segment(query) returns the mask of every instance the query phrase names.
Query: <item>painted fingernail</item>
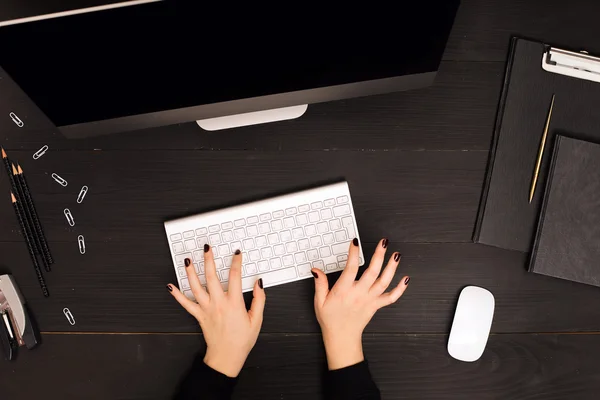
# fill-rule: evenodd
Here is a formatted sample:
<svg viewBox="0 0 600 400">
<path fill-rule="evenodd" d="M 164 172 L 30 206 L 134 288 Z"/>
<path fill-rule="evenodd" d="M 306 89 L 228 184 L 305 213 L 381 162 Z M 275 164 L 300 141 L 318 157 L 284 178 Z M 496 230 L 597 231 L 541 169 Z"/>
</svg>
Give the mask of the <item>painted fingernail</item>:
<svg viewBox="0 0 600 400">
<path fill-rule="evenodd" d="M 410 281 L 410 277 L 407 277 L 404 282 L 405 285 L 408 285 L 409 281 Z"/>
<path fill-rule="evenodd" d="M 394 256 L 394 261 L 398 262 L 400 260 L 401 254 L 399 253 L 395 253 Z"/>
<path fill-rule="evenodd" d="M 383 248 L 387 248 L 388 244 L 388 239 L 386 238 L 384 238 L 382 242 L 382 246 Z"/>
<path fill-rule="evenodd" d="M 258 281 L 258 286 L 259 284 L 260 289 L 263 289 L 263 281 L 261 277 Z"/>
<path fill-rule="evenodd" d="M 357 238 L 354 238 L 353 240 L 353 244 L 354 246 L 358 246 L 359 243 Z"/>
<path fill-rule="evenodd" d="M 205 244 L 204 247 L 204 252 L 206 253 L 210 250 L 210 246 L 207 244 Z"/>
<path fill-rule="evenodd" d="M 184 262 L 186 267 L 189 267 L 191 263 L 191 260 L 189 258 L 185 258 Z"/>
<path fill-rule="evenodd" d="M 171 285 L 167 285 L 167 289 L 171 292 L 173 291 L 173 289 Z"/>
<path fill-rule="evenodd" d="M 239 249 L 235 251 L 235 255 L 239 255 L 241 252 Z"/>
<path fill-rule="evenodd" d="M 311 271 L 311 273 L 316 280 L 318 278 L 318 274 L 313 271 Z"/>
</svg>

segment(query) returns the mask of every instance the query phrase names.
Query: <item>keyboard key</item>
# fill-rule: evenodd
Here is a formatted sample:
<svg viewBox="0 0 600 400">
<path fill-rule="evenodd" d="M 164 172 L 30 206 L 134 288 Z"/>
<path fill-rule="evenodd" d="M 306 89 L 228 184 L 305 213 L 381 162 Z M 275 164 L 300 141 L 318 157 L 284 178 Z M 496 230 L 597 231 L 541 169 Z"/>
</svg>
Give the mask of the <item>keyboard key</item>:
<svg viewBox="0 0 600 400">
<path fill-rule="evenodd" d="M 231 268 L 232 261 L 233 257 L 231 256 L 226 256 L 224 257 L 223 258 L 223 263 L 226 269 L 227 268 Z"/>
<path fill-rule="evenodd" d="M 323 243 L 327 245 L 332 244 L 335 242 L 335 239 L 333 234 L 331 233 L 327 233 L 323 235 Z"/>
<path fill-rule="evenodd" d="M 317 231 L 320 235 L 329 231 L 329 225 L 326 223 L 328 222 L 321 222 L 317 224 Z"/>
<path fill-rule="evenodd" d="M 326 209 L 321 210 L 321 218 L 324 219 L 331 219 L 333 215 L 331 209 L 328 208 Z"/>
<path fill-rule="evenodd" d="M 326 271 L 333 271 L 338 269 L 338 267 L 337 263 L 331 263 L 326 265 Z"/>
<path fill-rule="evenodd" d="M 286 250 L 288 253 L 292 253 L 298 250 L 296 242 L 293 241 L 291 242 L 286 243 Z"/>
<path fill-rule="evenodd" d="M 326 246 L 327 247 L 321 247 L 319 250 L 321 258 L 325 258 L 331 256 L 331 251 L 330 247 Z"/>
<path fill-rule="evenodd" d="M 204 251 L 202 250 L 198 250 L 193 252 L 193 258 L 195 262 L 203 262 L 204 260 Z"/>
<path fill-rule="evenodd" d="M 339 267 L 341 268 L 345 268 L 347 263 L 346 261 L 341 261 L 343 262 L 339 262 Z"/>
<path fill-rule="evenodd" d="M 201 236 L 206 235 L 208 231 L 207 232 L 207 228 L 203 228 L 205 227 L 196 229 L 196 234 L 197 236 Z"/>
<path fill-rule="evenodd" d="M 253 217 L 248 217 L 247 219 L 247 223 L 250 224 L 254 224 L 258 223 L 258 217 L 256 216 L 251 216 Z"/>
<path fill-rule="evenodd" d="M 254 237 L 258 235 L 258 229 L 256 225 L 251 225 L 253 226 L 249 226 L 246 228 L 247 236 L 252 237 Z"/>
<path fill-rule="evenodd" d="M 246 222 L 245 221 L 244 219 L 238 219 L 234 221 L 234 226 L 236 227 L 240 227 L 244 226 Z"/>
<path fill-rule="evenodd" d="M 183 253 L 185 254 L 180 254 L 175 256 L 175 261 L 177 266 L 185 266 L 185 261 L 183 261 L 187 258 L 192 258 L 192 254 L 190 253 Z"/>
<path fill-rule="evenodd" d="M 316 234 L 316 229 L 315 225 L 307 225 L 305 228 L 306 235 L 308 236 L 312 236 Z"/>
<path fill-rule="evenodd" d="M 294 280 L 298 277 L 297 271 L 295 267 L 288 267 L 290 268 L 285 268 L 245 278 L 242 279 L 242 291 L 250 291 L 252 290 L 257 279 L 262 278 L 264 287 L 268 287 L 276 285 L 282 283 Z"/>
<path fill-rule="evenodd" d="M 311 264 L 308 263 L 304 264 L 298 265 L 298 272 L 300 276 L 306 276 L 310 274 L 311 274 Z"/>
<path fill-rule="evenodd" d="M 255 274 L 258 272 L 257 267 L 255 263 L 250 263 L 245 266 L 245 268 L 246 274 L 249 275 Z"/>
<path fill-rule="evenodd" d="M 190 289 L 189 280 L 187 279 L 181 279 L 181 287 L 184 289 Z"/>
<path fill-rule="evenodd" d="M 312 249 L 308 251 L 307 252 L 307 256 L 308 260 L 313 261 L 319 259 L 319 254 L 317 250 L 313 249 Z"/>
<path fill-rule="evenodd" d="M 211 225 L 213 226 L 209 226 L 209 232 L 212 233 L 218 232 L 220 230 L 220 226 L 218 225 Z"/>
<path fill-rule="evenodd" d="M 251 261 L 258 261 L 260 258 L 260 252 L 257 250 L 252 250 L 248 252 L 250 260 Z"/>
<path fill-rule="evenodd" d="M 345 196 L 341 196 L 337 198 L 337 203 L 340 204 L 347 203 L 348 201 L 348 197 L 344 195 Z"/>
<path fill-rule="evenodd" d="M 181 252 L 185 251 L 184 244 L 181 242 L 177 242 L 172 245 L 173 251 L 175 253 L 181 253 Z"/>
<path fill-rule="evenodd" d="M 213 234 L 209 236 L 209 241 L 210 245 L 214 246 L 220 244 L 221 242 L 221 236 L 218 234 Z"/>
<path fill-rule="evenodd" d="M 298 225 L 303 226 L 301 225 L 306 225 L 308 222 L 308 218 L 306 214 L 300 214 L 296 216 L 296 221 Z"/>
<path fill-rule="evenodd" d="M 269 213 L 265 213 L 260 215 L 260 221 L 262 222 L 271 220 L 271 214 Z"/>
<path fill-rule="evenodd" d="M 209 242 L 209 241 L 208 237 L 204 236 L 201 237 L 196 239 L 198 247 L 199 248 L 203 248 L 205 244 L 208 244 Z"/>
<path fill-rule="evenodd" d="M 261 249 L 261 254 L 263 259 L 265 259 L 269 258 L 273 256 L 272 249 L 271 247 L 265 247 Z"/>
<path fill-rule="evenodd" d="M 182 239 L 182 235 L 178 233 L 176 234 L 174 234 L 170 235 L 170 240 L 173 241 L 181 241 Z"/>
<path fill-rule="evenodd" d="M 306 205 L 302 205 L 298 207 L 298 212 L 306 212 L 310 210 L 310 206 L 307 204 Z"/>
<path fill-rule="evenodd" d="M 232 231 L 225 231 L 227 232 L 223 232 L 222 235 L 223 242 L 229 242 L 234 240 L 234 236 Z"/>
<path fill-rule="evenodd" d="M 185 277 L 187 275 L 186 271 L 184 267 L 180 267 L 179 269 L 178 267 L 178 272 L 180 277 Z"/>
<path fill-rule="evenodd" d="M 270 224 L 266 222 L 258 225 L 258 227 L 259 233 L 264 234 L 266 234 L 270 232 Z"/>
<path fill-rule="evenodd" d="M 201 262 L 196 262 L 195 265 L 195 269 L 197 274 L 204 274 L 205 272 L 204 263 L 203 261 Z"/>
<path fill-rule="evenodd" d="M 304 237 L 304 232 L 302 228 L 300 227 L 296 228 L 295 227 L 292 231 L 292 235 L 294 239 L 300 239 Z"/>
<path fill-rule="evenodd" d="M 347 254 L 349 250 L 349 249 L 350 241 L 346 242 L 335 244 L 331 246 L 332 250 L 333 255 L 343 254 Z"/>
<path fill-rule="evenodd" d="M 330 226 L 330 229 L 333 231 L 341 229 L 341 223 L 339 219 L 334 219 L 329 222 Z"/>
<path fill-rule="evenodd" d="M 272 269 L 278 269 L 282 268 L 281 258 L 273 258 L 270 260 L 271 268 Z"/>
<path fill-rule="evenodd" d="M 226 222 L 221 224 L 221 228 L 224 230 L 229 230 L 233 228 L 233 223 L 231 222 Z"/>
<path fill-rule="evenodd" d="M 262 247 L 267 245 L 267 240 L 265 236 L 257 236 L 255 240 L 257 248 L 258 247 Z"/>
<path fill-rule="evenodd" d="M 183 292 L 183 293 L 188 299 L 193 300 L 194 300 L 194 297 L 191 291 L 192 290 L 186 290 L 184 291 Z"/>
<path fill-rule="evenodd" d="M 289 255 L 285 255 L 282 259 L 284 266 L 291 266 L 295 264 L 294 258 L 293 256 L 288 254 Z"/>
<path fill-rule="evenodd" d="M 324 271 L 325 267 L 324 266 L 324 262 L 321 260 L 317 260 L 312 263 L 314 269 L 315 268 L 320 269 Z"/>
<path fill-rule="evenodd" d="M 283 220 L 284 226 L 287 228 L 293 228 L 295 225 L 294 218 L 292 217 L 288 217 Z"/>
<path fill-rule="evenodd" d="M 268 240 L 271 245 L 275 244 L 279 242 L 279 235 L 276 233 L 272 233 L 268 235 Z"/>
<path fill-rule="evenodd" d="M 190 240 L 186 240 L 185 242 L 185 246 L 188 251 L 191 251 L 196 249 L 197 248 L 196 241 L 192 239 Z"/>
<path fill-rule="evenodd" d="M 338 263 L 339 262 L 346 261 L 348 257 L 348 255 L 346 254 L 342 255 L 337 256 Z"/>
<path fill-rule="evenodd" d="M 187 231 L 183 233 L 183 234 L 184 239 L 189 239 L 194 237 L 195 236 L 195 232 L 193 231 Z"/>
<path fill-rule="evenodd" d="M 231 254 L 231 251 L 228 244 L 223 244 L 218 246 L 218 254 L 222 255 L 220 256 L 225 256 Z"/>
<path fill-rule="evenodd" d="M 336 207 L 333 208 L 333 212 L 336 218 L 337 217 L 338 217 L 350 214 L 351 210 L 350 211 L 350 206 L 346 204 L 347 205 L 344 205 Z"/>
<path fill-rule="evenodd" d="M 285 231 L 280 232 L 280 237 L 282 242 L 286 242 L 292 240 L 292 236 L 290 231 L 289 230 L 285 230 Z"/>
<path fill-rule="evenodd" d="M 290 207 L 292 208 L 288 208 L 284 211 L 286 211 L 286 215 L 291 216 L 289 215 L 294 215 L 298 212 L 297 211 L 295 207 Z"/>
<path fill-rule="evenodd" d="M 295 260 L 298 263 L 302 263 L 307 261 L 306 254 L 303 252 L 299 252 L 294 254 Z"/>
<path fill-rule="evenodd" d="M 214 263 L 217 270 L 223 269 L 224 267 L 223 260 L 220 258 L 218 258 L 214 260 Z"/>
<path fill-rule="evenodd" d="M 255 247 L 254 240 L 251 238 L 243 240 L 243 244 L 244 250 L 250 250 L 254 248 Z"/>
<path fill-rule="evenodd" d="M 271 227 L 273 230 L 274 231 L 278 231 L 283 229 L 283 224 L 282 220 L 278 219 L 280 220 L 275 220 L 271 222 Z"/>
<path fill-rule="evenodd" d="M 311 207 L 313 210 L 320 209 L 324 206 L 323 205 L 321 201 L 317 201 L 319 202 L 313 202 L 311 205 Z"/>
<path fill-rule="evenodd" d="M 309 221 L 312 223 L 317 222 L 320 220 L 320 216 L 318 211 L 313 211 L 308 214 Z"/>
<path fill-rule="evenodd" d="M 323 245 L 321 236 L 317 235 L 310 238 L 311 247 L 315 248 Z"/>
<path fill-rule="evenodd" d="M 213 254 L 213 258 L 214 256 L 215 258 L 219 256 L 218 248 L 217 246 L 213 246 L 212 245 L 211 250 Z"/>
<path fill-rule="evenodd" d="M 281 218 L 285 216 L 285 214 L 283 210 L 277 210 L 279 211 L 274 211 L 272 214 L 273 218 Z"/>
<path fill-rule="evenodd" d="M 283 244 L 278 244 L 273 247 L 274 254 L 277 256 L 280 256 L 285 254 L 285 248 Z"/>
<path fill-rule="evenodd" d="M 230 243 L 230 248 L 232 253 L 235 253 L 235 251 L 240 250 L 240 252 L 243 248 L 242 247 L 242 243 L 239 241 L 234 241 Z"/>
<path fill-rule="evenodd" d="M 305 238 L 298 241 L 298 248 L 301 250 L 307 250 L 310 248 L 310 244 L 309 240 Z"/>
<path fill-rule="evenodd" d="M 261 272 L 268 271 L 269 271 L 270 267 L 269 266 L 269 262 L 265 260 L 262 260 L 258 262 L 258 267 Z"/>
<path fill-rule="evenodd" d="M 324 201 L 324 205 L 325 207 L 329 207 L 335 205 L 335 200 L 333 199 L 328 199 Z"/>
<path fill-rule="evenodd" d="M 346 231 L 342 230 L 335 232 L 336 241 L 340 242 L 346 240 L 347 238 Z"/>
<path fill-rule="evenodd" d="M 342 218 L 342 226 L 347 229 L 348 237 L 352 238 L 356 237 L 356 231 L 354 225 L 354 220 L 350 217 L 346 217 Z"/>
<path fill-rule="evenodd" d="M 233 231 L 236 239 L 242 239 L 246 237 L 246 234 L 245 229 L 241 228 L 238 228 Z"/>
</svg>

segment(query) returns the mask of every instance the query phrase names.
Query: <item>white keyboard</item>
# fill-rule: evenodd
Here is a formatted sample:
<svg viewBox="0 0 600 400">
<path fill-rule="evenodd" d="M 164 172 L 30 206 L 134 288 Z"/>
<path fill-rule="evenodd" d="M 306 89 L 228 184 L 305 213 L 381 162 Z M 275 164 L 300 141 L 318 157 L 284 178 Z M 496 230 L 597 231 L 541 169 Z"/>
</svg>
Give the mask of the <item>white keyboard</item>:
<svg viewBox="0 0 600 400">
<path fill-rule="evenodd" d="M 218 275 L 224 289 L 228 288 L 229 271 L 233 254 L 238 249 L 243 252 L 242 279 L 242 288 L 244 292 L 252 290 L 257 279 L 262 278 L 264 288 L 312 277 L 310 270 L 314 267 L 329 273 L 343 270 L 346 265 L 349 246 L 352 240 L 359 237 L 348 186 L 346 181 L 303 191 L 165 222 L 165 228 L 180 289 L 188 298 L 193 299 L 184 264 L 185 258 L 193 259 L 200 282 L 206 286 L 203 246 L 208 243 L 212 248 Z M 365 262 L 361 248 L 360 253 L 360 266 Z"/>
</svg>

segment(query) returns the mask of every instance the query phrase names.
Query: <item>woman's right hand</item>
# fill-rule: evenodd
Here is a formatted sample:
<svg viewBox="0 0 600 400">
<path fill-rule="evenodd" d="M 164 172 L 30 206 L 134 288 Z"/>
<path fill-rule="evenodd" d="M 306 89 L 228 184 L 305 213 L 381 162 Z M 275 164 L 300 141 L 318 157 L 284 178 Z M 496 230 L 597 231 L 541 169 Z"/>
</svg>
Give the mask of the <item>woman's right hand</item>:
<svg viewBox="0 0 600 400">
<path fill-rule="evenodd" d="M 396 302 L 403 294 L 410 280 L 408 276 L 403 277 L 399 284 L 391 292 L 385 293 L 393 278 L 400 260 L 400 254 L 396 252 L 392 254 L 383 272 L 379 277 L 385 257 L 388 239 L 381 240 L 375 251 L 369 266 L 362 276 L 360 280 L 356 281 L 359 264 L 359 257 L 358 238 L 351 241 L 346 268 L 330 291 L 326 274 L 320 269 L 312 269 L 316 287 L 314 304 L 316 315 L 322 331 L 327 356 L 329 371 L 347 367 L 362 362 L 364 358 L 362 347 L 362 333 L 374 315 L 379 309 Z"/>
</svg>

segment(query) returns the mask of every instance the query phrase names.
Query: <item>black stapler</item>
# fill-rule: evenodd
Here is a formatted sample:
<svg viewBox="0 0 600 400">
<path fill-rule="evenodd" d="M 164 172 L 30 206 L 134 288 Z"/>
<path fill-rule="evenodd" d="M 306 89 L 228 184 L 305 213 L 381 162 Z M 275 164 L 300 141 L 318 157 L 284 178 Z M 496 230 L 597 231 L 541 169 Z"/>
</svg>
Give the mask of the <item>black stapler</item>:
<svg viewBox="0 0 600 400">
<path fill-rule="evenodd" d="M 30 350 L 40 343 L 40 337 L 39 332 L 35 326 L 27 308 L 25 301 L 16 284 L 14 278 L 10 275 L 0 275 L 0 343 L 7 360 L 14 360 L 18 347 L 25 346 Z"/>
</svg>

